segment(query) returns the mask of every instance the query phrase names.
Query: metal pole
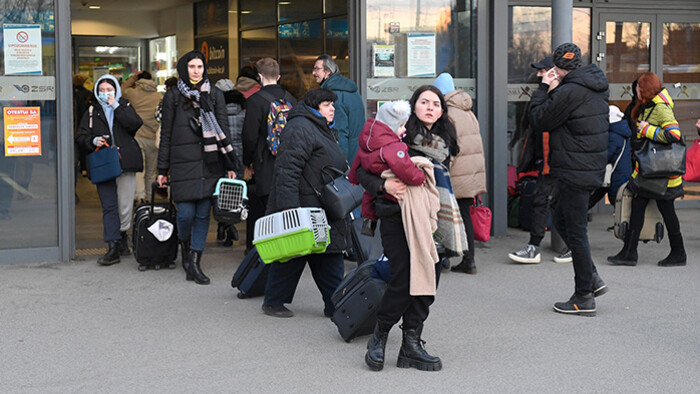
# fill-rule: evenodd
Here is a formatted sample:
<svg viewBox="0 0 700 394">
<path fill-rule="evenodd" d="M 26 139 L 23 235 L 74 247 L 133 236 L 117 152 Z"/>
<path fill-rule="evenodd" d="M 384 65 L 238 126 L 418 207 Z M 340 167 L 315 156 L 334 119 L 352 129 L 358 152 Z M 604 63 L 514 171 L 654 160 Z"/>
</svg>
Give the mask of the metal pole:
<svg viewBox="0 0 700 394">
<path fill-rule="evenodd" d="M 552 50 L 564 43 L 572 42 L 573 10 L 573 0 L 552 0 Z"/>
</svg>

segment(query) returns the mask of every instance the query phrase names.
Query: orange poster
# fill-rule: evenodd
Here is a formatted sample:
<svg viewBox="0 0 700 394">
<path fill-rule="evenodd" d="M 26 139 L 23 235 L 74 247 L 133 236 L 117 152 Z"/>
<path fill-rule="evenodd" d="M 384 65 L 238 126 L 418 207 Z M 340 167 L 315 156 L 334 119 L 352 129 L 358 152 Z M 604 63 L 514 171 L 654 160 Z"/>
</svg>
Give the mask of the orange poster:
<svg viewBox="0 0 700 394">
<path fill-rule="evenodd" d="M 41 150 L 40 107 L 6 107 L 4 110 L 4 120 L 5 128 L 4 132 L 5 144 L 5 156 L 41 156 Z"/>
</svg>

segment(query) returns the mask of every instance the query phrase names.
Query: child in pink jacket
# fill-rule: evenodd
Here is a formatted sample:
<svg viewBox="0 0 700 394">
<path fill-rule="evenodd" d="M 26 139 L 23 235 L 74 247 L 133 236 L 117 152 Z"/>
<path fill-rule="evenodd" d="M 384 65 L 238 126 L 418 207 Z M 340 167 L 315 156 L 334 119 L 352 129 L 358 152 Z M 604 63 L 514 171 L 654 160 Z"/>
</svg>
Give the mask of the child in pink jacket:
<svg viewBox="0 0 700 394">
<path fill-rule="evenodd" d="M 359 166 L 370 173 L 381 176 L 382 172 L 389 169 L 402 181 L 408 186 L 418 186 L 423 184 L 425 180 L 425 173 L 416 167 L 411 160 L 408 153 L 408 146 L 401 139 L 405 133 L 405 124 L 410 115 L 410 104 L 404 100 L 384 103 L 378 110 L 375 119 L 369 118 L 359 136 L 359 148 L 349 173 L 349 180 L 354 184 L 359 184 L 356 172 Z M 377 219 L 374 203 L 375 197 L 365 191 L 361 207 L 362 216 L 373 221 Z M 383 198 L 397 201 L 390 195 L 386 194 Z"/>
</svg>

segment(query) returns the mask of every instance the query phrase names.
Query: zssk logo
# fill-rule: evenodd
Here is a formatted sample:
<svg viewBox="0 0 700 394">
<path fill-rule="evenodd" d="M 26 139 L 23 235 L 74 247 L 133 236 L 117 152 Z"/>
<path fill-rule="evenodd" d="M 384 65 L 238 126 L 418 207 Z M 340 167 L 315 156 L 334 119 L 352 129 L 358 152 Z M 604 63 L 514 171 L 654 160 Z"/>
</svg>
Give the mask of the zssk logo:
<svg viewBox="0 0 700 394">
<path fill-rule="evenodd" d="M 27 85 L 20 85 L 14 84 L 15 88 L 19 91 L 24 92 L 22 93 L 27 93 L 30 91 L 30 87 Z"/>
</svg>

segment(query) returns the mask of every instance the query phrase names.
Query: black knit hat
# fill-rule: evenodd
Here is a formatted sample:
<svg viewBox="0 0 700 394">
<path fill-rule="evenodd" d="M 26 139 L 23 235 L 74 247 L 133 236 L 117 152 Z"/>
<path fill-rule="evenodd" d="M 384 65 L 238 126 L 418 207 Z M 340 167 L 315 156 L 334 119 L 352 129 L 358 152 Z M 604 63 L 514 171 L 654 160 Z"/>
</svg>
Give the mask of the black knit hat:
<svg viewBox="0 0 700 394">
<path fill-rule="evenodd" d="M 581 56 L 581 52 L 580 48 L 576 45 L 572 43 L 564 43 L 556 48 L 553 54 L 553 60 L 554 64 L 559 68 L 566 70 L 573 70 L 580 67 L 582 64 Z"/>
<path fill-rule="evenodd" d="M 202 78 L 203 80 L 208 79 L 208 75 L 206 70 L 206 60 L 204 54 L 197 50 L 194 50 L 189 52 L 184 55 L 178 60 L 177 67 L 178 74 L 180 79 L 181 79 L 186 83 L 188 87 L 193 88 L 193 87 L 189 79 L 188 67 L 187 66 L 189 61 L 193 59 L 201 59 L 203 63 L 204 67 L 204 72 Z"/>
</svg>

